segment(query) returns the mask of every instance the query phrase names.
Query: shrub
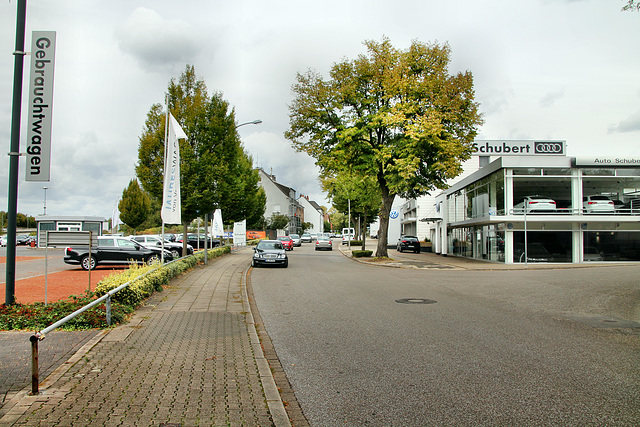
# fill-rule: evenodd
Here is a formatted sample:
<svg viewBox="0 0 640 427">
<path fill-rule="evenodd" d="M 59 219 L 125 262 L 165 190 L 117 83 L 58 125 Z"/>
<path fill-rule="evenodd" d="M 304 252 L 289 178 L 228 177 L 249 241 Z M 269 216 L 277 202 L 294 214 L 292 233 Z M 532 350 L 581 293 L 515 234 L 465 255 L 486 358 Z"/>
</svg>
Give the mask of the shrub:
<svg viewBox="0 0 640 427">
<path fill-rule="evenodd" d="M 365 257 L 369 257 L 372 255 L 373 251 L 369 250 L 352 250 L 352 256 L 355 258 Z"/>
<path fill-rule="evenodd" d="M 26 330 L 37 331 L 43 329 L 93 301 L 95 298 L 93 293 L 87 292 L 79 296 L 72 296 L 65 300 L 49 303 L 46 307 L 43 303 L 21 304 L 16 303 L 10 306 L 0 305 L 0 330 Z M 64 330 L 72 330 L 102 328 L 107 328 L 105 312 L 106 312 L 104 303 L 89 309 L 60 327 Z M 111 307 L 112 323 L 122 323 L 128 314 L 134 311 L 130 307 L 117 303 L 112 303 Z"/>
<path fill-rule="evenodd" d="M 127 282 L 148 272 L 146 276 L 137 280 L 111 297 L 112 324 L 122 323 L 131 312 L 156 291 L 160 291 L 173 278 L 204 260 L 204 250 L 196 254 L 163 266 L 155 265 L 150 266 L 133 264 L 126 270 L 109 276 L 99 282 L 94 293 L 88 292 L 81 296 L 72 296 L 67 300 L 51 303 L 46 306 L 42 303 L 26 304 L 0 305 L 0 330 L 9 330 L 16 329 L 37 331 L 43 329 L 93 301 L 97 298 Z M 106 328 L 105 304 L 102 303 L 84 312 L 60 327 L 67 330 L 101 328 Z M 213 259 L 231 251 L 230 246 L 213 248 L 208 251 L 208 257 Z"/>
</svg>

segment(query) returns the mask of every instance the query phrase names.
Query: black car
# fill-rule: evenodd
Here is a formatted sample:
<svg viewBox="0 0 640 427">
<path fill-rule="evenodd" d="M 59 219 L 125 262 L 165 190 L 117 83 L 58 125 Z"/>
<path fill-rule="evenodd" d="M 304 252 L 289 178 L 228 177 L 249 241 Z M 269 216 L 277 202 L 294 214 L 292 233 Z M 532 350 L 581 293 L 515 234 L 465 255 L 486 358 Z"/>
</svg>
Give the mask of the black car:
<svg viewBox="0 0 640 427">
<path fill-rule="evenodd" d="M 221 244 L 219 239 L 215 239 L 208 235 L 206 240 L 204 234 L 187 234 L 187 244 L 192 246 L 193 248 L 200 249 L 205 249 L 205 241 L 207 241 L 207 248 L 213 248 L 219 246 Z M 177 242 L 181 243 L 183 242 L 183 238 L 179 236 Z"/>
<path fill-rule="evenodd" d="M 286 268 L 288 265 L 288 258 L 282 242 L 277 240 L 260 240 L 254 250 L 254 254 L 252 260 L 252 266 L 257 267 L 263 265 L 278 265 Z"/>
<path fill-rule="evenodd" d="M 414 236 L 403 236 L 398 240 L 397 247 L 397 251 L 402 252 L 405 250 L 410 250 L 416 253 L 420 253 L 421 248 L 420 247 L 420 242 L 418 238 Z"/>
<path fill-rule="evenodd" d="M 98 239 L 98 246 L 95 248 L 91 248 L 91 254 L 89 254 L 89 247 L 85 246 L 79 247 L 69 247 L 65 248 L 64 262 L 73 265 L 80 265 L 84 270 L 95 269 L 98 264 L 108 264 L 151 263 L 160 261 L 162 256 L 162 248 L 145 247 L 136 242 L 124 237 L 112 236 L 100 236 Z M 173 260 L 171 252 L 165 249 L 164 254 L 165 262 Z"/>
<path fill-rule="evenodd" d="M 16 238 L 16 245 L 29 245 L 34 238 L 32 236 L 25 234 L 21 235 L 18 235 Z"/>
</svg>

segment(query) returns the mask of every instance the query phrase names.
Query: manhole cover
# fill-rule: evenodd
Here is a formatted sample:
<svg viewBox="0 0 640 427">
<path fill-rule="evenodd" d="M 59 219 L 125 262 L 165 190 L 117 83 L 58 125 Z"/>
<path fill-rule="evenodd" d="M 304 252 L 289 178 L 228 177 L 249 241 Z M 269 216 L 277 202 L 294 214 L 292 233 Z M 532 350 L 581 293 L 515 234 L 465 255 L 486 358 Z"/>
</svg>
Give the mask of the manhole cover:
<svg viewBox="0 0 640 427">
<path fill-rule="evenodd" d="M 400 299 L 394 300 L 398 303 L 405 304 L 433 304 L 437 302 L 437 301 L 429 299 L 417 298 L 406 298 L 402 299 Z"/>
</svg>

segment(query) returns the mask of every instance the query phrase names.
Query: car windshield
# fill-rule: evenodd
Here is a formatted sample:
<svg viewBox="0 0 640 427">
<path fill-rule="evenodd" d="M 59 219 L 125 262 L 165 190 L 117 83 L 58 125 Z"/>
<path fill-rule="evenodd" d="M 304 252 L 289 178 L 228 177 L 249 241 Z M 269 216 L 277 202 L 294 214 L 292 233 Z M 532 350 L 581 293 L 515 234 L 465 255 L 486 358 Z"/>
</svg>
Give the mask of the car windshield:
<svg viewBox="0 0 640 427">
<path fill-rule="evenodd" d="M 262 241 L 258 243 L 257 248 L 261 250 L 265 250 L 282 249 L 282 245 L 280 242 L 268 241 Z"/>
<path fill-rule="evenodd" d="M 289 236 L 293 239 L 296 239 L 300 237 L 300 236 L 296 234 L 292 234 Z"/>
</svg>

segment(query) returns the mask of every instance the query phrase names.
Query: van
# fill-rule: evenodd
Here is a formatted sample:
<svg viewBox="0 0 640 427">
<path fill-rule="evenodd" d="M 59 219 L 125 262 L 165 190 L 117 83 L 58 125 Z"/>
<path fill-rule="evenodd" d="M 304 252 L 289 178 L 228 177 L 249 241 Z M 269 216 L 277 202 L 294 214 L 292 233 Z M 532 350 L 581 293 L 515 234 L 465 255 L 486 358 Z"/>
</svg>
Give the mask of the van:
<svg viewBox="0 0 640 427">
<path fill-rule="evenodd" d="M 354 239 L 355 235 L 355 229 L 353 228 L 343 228 L 342 231 L 342 244 L 348 244 L 348 242 Z"/>
</svg>

